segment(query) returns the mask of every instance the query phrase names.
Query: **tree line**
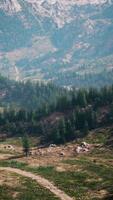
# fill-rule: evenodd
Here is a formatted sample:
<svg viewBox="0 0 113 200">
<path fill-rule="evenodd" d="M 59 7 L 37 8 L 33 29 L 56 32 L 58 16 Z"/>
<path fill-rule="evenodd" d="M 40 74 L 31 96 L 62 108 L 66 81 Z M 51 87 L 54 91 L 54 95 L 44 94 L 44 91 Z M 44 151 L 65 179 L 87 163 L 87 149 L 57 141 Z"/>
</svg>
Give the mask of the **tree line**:
<svg viewBox="0 0 113 200">
<path fill-rule="evenodd" d="M 3 112 L 0 113 L 0 133 L 6 133 L 9 135 L 24 135 L 25 132 L 29 135 L 36 135 L 42 137 L 42 142 L 46 142 L 63 143 L 77 138 L 86 135 L 89 131 L 106 123 L 112 123 L 113 115 L 113 85 L 108 87 L 104 87 L 100 89 L 93 88 L 87 89 L 81 89 L 77 90 L 76 88 L 72 88 L 69 90 L 61 89 L 61 94 L 54 100 L 46 101 L 42 106 L 28 110 L 25 106 L 25 109 L 20 109 L 17 107 L 14 108 L 10 107 L 6 107 Z M 56 112 L 59 113 L 59 112 L 63 114 L 63 117 L 60 117 L 59 121 L 53 125 L 49 124 L 43 122 L 43 118 L 44 119 Z M 106 107 L 107 113 L 102 118 L 100 111 L 102 107 Z M 49 84 L 48 88 L 53 88 L 55 87 Z M 30 90 L 27 87 L 26 90 Z M 45 94 L 46 92 L 48 90 L 45 90 Z M 59 92 L 60 94 L 60 87 Z M 55 90 L 56 93 L 56 87 Z M 54 89 L 53 90 L 54 95 Z"/>
</svg>

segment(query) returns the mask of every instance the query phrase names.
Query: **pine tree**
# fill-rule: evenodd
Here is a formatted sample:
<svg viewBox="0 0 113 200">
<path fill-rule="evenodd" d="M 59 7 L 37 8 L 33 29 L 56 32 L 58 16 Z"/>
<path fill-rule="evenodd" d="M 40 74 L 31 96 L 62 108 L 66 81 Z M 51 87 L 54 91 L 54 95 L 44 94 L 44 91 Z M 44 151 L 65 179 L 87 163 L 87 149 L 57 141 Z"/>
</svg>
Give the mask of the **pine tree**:
<svg viewBox="0 0 113 200">
<path fill-rule="evenodd" d="M 89 131 L 89 128 L 88 123 L 89 122 L 85 121 L 83 131 L 84 135 L 87 135 Z"/>
<path fill-rule="evenodd" d="M 77 104 L 82 107 L 85 107 L 87 105 L 87 101 L 85 91 L 83 90 L 79 90 L 77 96 Z"/>
<path fill-rule="evenodd" d="M 57 130 L 54 134 L 53 139 L 56 144 L 60 144 L 61 142 L 61 137 L 59 129 L 57 127 Z"/>
<path fill-rule="evenodd" d="M 63 119 L 60 121 L 59 128 L 61 139 L 61 143 L 65 143 L 66 141 L 66 131 L 65 120 Z"/>
<path fill-rule="evenodd" d="M 26 157 L 29 155 L 30 147 L 29 139 L 27 134 L 24 134 L 24 135 L 22 139 L 23 152 L 24 152 Z"/>
</svg>

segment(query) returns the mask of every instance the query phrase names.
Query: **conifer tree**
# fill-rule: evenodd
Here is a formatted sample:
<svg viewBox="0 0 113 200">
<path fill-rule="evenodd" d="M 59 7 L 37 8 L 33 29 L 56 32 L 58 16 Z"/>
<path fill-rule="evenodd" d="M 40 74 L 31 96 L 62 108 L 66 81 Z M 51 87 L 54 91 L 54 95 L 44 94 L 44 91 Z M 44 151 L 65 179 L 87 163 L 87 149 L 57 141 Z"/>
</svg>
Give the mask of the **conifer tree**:
<svg viewBox="0 0 113 200">
<path fill-rule="evenodd" d="M 23 153 L 24 151 L 26 158 L 29 154 L 30 148 L 30 144 L 29 139 L 27 134 L 24 134 L 23 138 L 22 139 Z"/>
</svg>

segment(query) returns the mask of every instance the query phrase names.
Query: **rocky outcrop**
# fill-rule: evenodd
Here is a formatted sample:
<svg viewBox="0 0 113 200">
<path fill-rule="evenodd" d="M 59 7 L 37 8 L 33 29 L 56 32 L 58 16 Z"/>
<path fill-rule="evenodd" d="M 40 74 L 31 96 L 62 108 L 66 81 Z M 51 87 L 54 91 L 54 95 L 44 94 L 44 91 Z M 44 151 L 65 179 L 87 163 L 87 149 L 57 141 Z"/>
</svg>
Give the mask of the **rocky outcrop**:
<svg viewBox="0 0 113 200">
<path fill-rule="evenodd" d="M 21 11 L 22 8 L 21 7 L 18 0 L 2 0 L 0 3 L 0 9 L 2 9 L 6 12 L 10 14 L 16 13 L 20 11 Z"/>
</svg>

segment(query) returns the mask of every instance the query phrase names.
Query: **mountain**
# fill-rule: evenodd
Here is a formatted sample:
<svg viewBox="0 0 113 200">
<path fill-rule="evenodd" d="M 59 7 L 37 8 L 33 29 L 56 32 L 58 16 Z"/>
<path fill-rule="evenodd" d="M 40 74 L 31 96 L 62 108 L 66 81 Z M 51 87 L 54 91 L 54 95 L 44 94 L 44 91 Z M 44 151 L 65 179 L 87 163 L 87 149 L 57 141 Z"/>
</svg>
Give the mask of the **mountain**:
<svg viewBox="0 0 113 200">
<path fill-rule="evenodd" d="M 29 79 L 34 81 L 38 80 L 51 81 L 59 85 L 68 86 L 77 85 L 77 87 L 92 85 L 96 85 L 101 78 L 102 80 L 100 85 L 102 85 L 109 82 L 109 78 L 108 73 L 111 74 L 113 67 L 113 22 L 112 24 L 113 13 L 112 15 L 113 5 L 111 1 L 93 0 L 52 0 L 1 0 L 0 3 L 0 70 L 1 74 L 12 79 L 25 81 Z M 113 75 L 110 79 L 113 83 Z"/>
</svg>

